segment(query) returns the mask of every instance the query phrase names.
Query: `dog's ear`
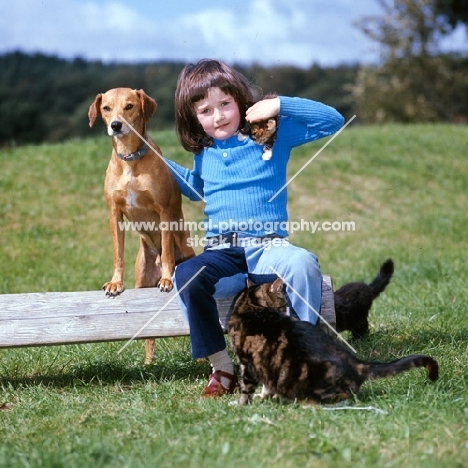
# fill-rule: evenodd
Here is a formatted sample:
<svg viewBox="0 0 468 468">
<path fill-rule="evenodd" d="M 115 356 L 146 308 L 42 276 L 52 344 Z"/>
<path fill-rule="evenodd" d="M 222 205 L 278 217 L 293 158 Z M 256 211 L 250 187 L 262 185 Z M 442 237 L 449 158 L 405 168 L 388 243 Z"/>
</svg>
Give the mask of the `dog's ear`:
<svg viewBox="0 0 468 468">
<path fill-rule="evenodd" d="M 136 90 L 136 92 L 140 99 L 142 111 L 146 122 L 148 122 L 151 118 L 157 106 L 156 102 L 153 98 L 146 94 L 144 90 L 140 89 L 141 90 Z"/>
<path fill-rule="evenodd" d="M 98 94 L 96 97 L 94 102 L 90 105 L 88 113 L 89 123 L 89 125 L 91 128 L 94 124 L 98 114 L 100 114 L 100 108 L 102 100 L 102 94 Z"/>
</svg>

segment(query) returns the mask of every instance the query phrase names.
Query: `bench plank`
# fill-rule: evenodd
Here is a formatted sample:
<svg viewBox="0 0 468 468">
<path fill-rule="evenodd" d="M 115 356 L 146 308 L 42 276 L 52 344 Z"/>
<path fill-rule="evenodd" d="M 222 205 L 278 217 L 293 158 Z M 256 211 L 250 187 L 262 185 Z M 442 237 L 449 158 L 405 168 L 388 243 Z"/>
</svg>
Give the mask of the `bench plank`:
<svg viewBox="0 0 468 468">
<path fill-rule="evenodd" d="M 0 295 L 0 348 L 56 345 L 114 341 L 189 335 L 188 325 L 178 305 L 174 292 L 162 293 L 156 287 L 146 289 L 130 289 L 115 298 L 106 297 L 103 291 L 55 292 Z M 335 319 L 332 283 L 329 276 L 324 275 L 322 286 L 322 315 L 334 327 Z M 218 300 L 218 307 L 221 325 L 226 326 L 233 298 Z"/>
</svg>

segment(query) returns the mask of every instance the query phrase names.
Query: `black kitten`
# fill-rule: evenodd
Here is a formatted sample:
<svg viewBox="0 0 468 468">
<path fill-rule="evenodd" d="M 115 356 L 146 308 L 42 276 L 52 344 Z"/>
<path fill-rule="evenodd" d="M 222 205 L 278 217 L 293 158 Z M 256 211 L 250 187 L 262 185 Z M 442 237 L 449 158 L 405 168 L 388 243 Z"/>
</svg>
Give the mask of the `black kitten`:
<svg viewBox="0 0 468 468">
<path fill-rule="evenodd" d="M 263 383 L 262 397 L 277 395 L 287 400 L 305 400 L 318 403 L 331 403 L 352 397 L 366 380 L 392 376 L 417 367 L 427 367 L 430 380 L 438 380 L 438 364 L 433 358 L 423 355 L 413 355 L 388 363 L 369 363 L 359 360 L 339 342 L 320 328 L 308 322 L 298 320 L 285 313 L 287 304 L 282 281 L 278 278 L 275 282 L 251 287 L 240 293 L 234 303 L 233 311 L 228 324 L 228 332 L 232 348 L 238 359 L 242 373 L 240 405 L 250 402 L 258 384 Z"/>
<path fill-rule="evenodd" d="M 373 281 L 369 284 L 362 282 L 353 282 L 346 284 L 334 292 L 336 320 L 337 331 L 340 332 L 347 330 L 351 331 L 354 338 L 360 338 L 367 334 L 369 329 L 368 320 L 368 315 L 373 302 L 386 287 L 389 284 L 394 271 L 394 264 L 392 260 L 388 258 L 381 266 L 378 274 Z"/>
</svg>

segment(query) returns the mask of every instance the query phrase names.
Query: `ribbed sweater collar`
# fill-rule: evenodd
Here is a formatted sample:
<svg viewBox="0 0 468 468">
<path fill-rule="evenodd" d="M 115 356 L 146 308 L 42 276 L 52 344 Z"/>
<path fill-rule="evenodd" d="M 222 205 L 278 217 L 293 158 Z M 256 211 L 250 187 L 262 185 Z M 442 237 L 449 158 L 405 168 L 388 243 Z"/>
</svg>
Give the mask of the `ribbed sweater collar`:
<svg viewBox="0 0 468 468">
<path fill-rule="evenodd" d="M 245 135 L 239 132 L 238 133 L 224 140 L 221 140 L 213 139 L 213 143 L 212 147 L 219 148 L 230 148 L 240 146 L 247 143 L 249 138 L 248 135 Z"/>
</svg>

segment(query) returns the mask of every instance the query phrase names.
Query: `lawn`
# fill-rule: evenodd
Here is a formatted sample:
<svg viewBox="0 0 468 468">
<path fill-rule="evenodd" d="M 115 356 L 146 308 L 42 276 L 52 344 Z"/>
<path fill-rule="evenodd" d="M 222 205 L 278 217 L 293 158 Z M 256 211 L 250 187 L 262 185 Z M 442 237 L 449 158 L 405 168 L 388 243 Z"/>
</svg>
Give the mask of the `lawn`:
<svg viewBox="0 0 468 468">
<path fill-rule="evenodd" d="M 119 355 L 120 343 L 0 350 L 0 467 L 240 467 L 396 467 L 400 468 L 465 467 L 468 454 L 468 323 L 466 302 L 468 278 L 466 254 L 468 171 L 468 132 L 466 126 L 430 125 L 360 127 L 352 124 L 288 185 L 290 221 L 337 227 L 344 222 L 354 230 L 303 230 L 292 233 L 291 240 L 317 253 L 323 270 L 332 276 L 336 287 L 353 280 L 371 281 L 383 261 L 391 256 L 395 263 L 395 276 L 385 292 L 376 301 L 370 315 L 371 335 L 360 341 L 349 339 L 361 358 L 386 361 L 414 353 L 428 353 L 439 361 L 441 374 L 438 382 L 430 383 L 424 370 L 415 370 L 392 379 L 368 382 L 346 406 L 330 407 L 255 401 L 250 407 L 237 407 L 234 396 L 216 400 L 199 400 L 210 369 L 206 361 L 191 361 L 188 338 L 157 339 L 154 364 L 143 366 L 144 342 L 136 341 Z M 104 136 L 95 139 L 75 140 L 60 144 L 1 149 L 0 196 L 0 269 L 0 293 L 95 290 L 112 276 L 112 249 L 102 188 L 111 142 Z M 166 156 L 190 167 L 192 158 L 181 150 L 173 131 L 152 134 Z M 295 149 L 289 167 L 291 178 L 321 148 L 323 141 Z M 138 246 L 137 235 L 126 234 L 126 286 L 133 287 L 133 260 Z M 203 220 L 201 205 L 183 201 L 186 220 Z"/>
</svg>

